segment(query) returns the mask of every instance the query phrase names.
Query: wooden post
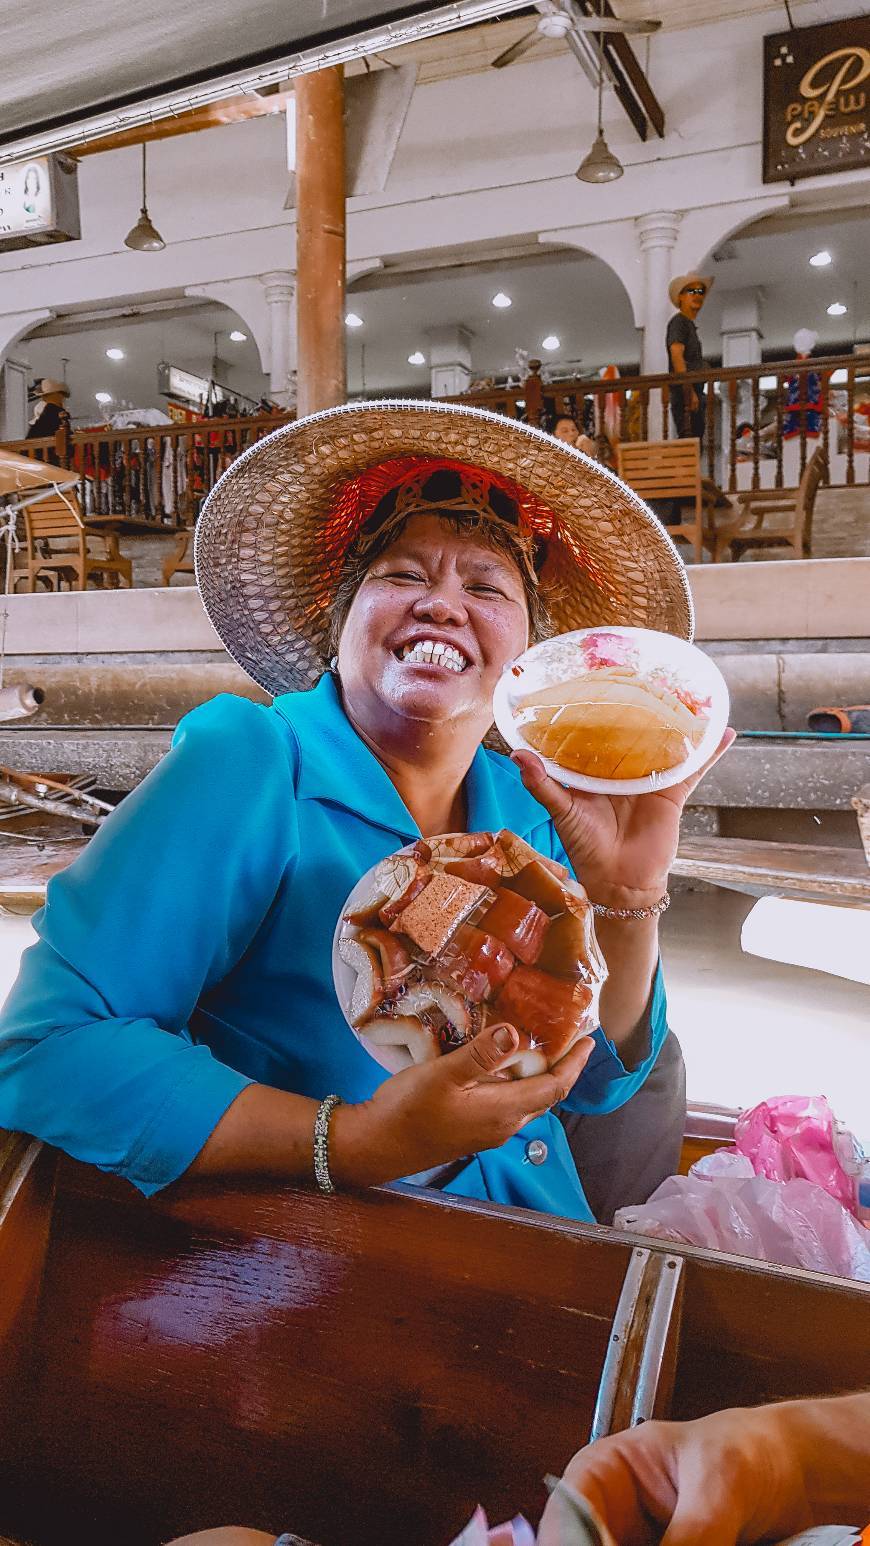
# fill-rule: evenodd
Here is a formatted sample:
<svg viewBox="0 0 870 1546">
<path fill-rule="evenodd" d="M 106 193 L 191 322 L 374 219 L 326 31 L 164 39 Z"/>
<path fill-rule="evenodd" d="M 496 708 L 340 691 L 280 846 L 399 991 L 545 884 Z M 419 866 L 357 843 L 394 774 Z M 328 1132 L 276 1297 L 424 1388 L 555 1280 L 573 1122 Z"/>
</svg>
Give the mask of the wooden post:
<svg viewBox="0 0 870 1546">
<path fill-rule="evenodd" d="M 345 177 L 343 76 L 340 66 L 296 78 L 297 149 L 297 328 L 298 348 L 297 409 L 299 417 L 344 403 L 346 396 L 345 281 Z"/>
</svg>

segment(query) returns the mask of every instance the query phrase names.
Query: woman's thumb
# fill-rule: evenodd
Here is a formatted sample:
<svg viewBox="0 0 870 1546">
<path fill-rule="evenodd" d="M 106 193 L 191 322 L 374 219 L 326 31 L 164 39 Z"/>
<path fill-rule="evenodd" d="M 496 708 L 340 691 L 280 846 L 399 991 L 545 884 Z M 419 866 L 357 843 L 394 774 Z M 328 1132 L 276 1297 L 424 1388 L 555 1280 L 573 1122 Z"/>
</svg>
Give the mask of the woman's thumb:
<svg viewBox="0 0 870 1546">
<path fill-rule="evenodd" d="M 513 752 L 511 758 L 520 771 L 523 783 L 529 793 L 540 802 L 555 820 L 567 814 L 573 806 L 570 793 L 548 774 L 541 759 L 534 753 L 523 750 Z"/>
<path fill-rule="evenodd" d="M 515 1028 L 507 1024 L 500 1023 L 488 1026 L 463 1047 L 452 1054 L 445 1060 L 456 1083 L 465 1084 L 496 1073 L 505 1067 L 516 1053 L 519 1043 L 519 1037 Z"/>
</svg>

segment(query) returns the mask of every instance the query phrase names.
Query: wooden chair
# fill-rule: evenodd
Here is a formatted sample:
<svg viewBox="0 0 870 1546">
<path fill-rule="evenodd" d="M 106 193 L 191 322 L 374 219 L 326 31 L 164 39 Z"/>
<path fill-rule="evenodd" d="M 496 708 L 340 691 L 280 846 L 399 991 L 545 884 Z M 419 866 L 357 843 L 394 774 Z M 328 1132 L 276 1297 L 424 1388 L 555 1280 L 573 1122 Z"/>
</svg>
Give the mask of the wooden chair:
<svg viewBox="0 0 870 1546">
<path fill-rule="evenodd" d="M 688 543 L 692 548 L 695 562 L 700 564 L 703 558 L 705 497 L 702 485 L 699 439 L 694 438 L 658 442 L 621 442 L 617 451 L 617 473 L 645 501 L 670 500 L 689 503 L 689 518 L 681 511 L 681 524 L 667 527 L 668 535 L 674 540 Z"/>
<path fill-rule="evenodd" d="M 791 550 L 788 556 L 796 558 L 811 558 L 814 505 L 818 489 L 827 476 L 828 465 L 824 447 L 818 446 L 806 466 L 798 488 L 794 490 L 758 489 L 734 495 L 740 510 L 735 520 L 724 518 L 714 528 L 713 557 L 717 562 L 729 551 L 733 560 L 738 561 L 745 551 L 785 547 Z"/>
<path fill-rule="evenodd" d="M 132 587 L 132 561 L 121 556 L 116 535 L 110 532 L 91 533 L 86 530 L 78 501 L 74 493 L 52 494 L 23 508 L 26 543 L 26 552 L 22 567 L 26 572 L 26 589 L 32 593 L 38 581 L 52 577 L 58 589 L 63 581 L 72 589 L 85 590 L 92 577 L 100 584 L 116 585 L 121 580 L 127 588 Z M 93 535 L 105 544 L 105 558 L 94 557 L 88 550 L 88 540 Z"/>
</svg>

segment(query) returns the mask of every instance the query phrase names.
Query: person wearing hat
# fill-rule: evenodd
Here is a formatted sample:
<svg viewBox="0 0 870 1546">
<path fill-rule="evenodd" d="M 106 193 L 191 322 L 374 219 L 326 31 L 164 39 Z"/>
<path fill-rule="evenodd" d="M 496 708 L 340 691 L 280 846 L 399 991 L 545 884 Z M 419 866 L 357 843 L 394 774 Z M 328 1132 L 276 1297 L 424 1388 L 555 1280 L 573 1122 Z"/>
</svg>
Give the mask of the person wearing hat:
<svg viewBox="0 0 870 1546">
<path fill-rule="evenodd" d="M 816 370 L 790 374 L 785 383 L 785 396 L 786 400 L 782 431 L 783 441 L 800 437 L 817 439 L 821 432 L 823 407 L 821 374 Z M 818 341 L 818 334 L 812 330 L 803 328 L 796 331 L 793 341 L 796 359 L 803 361 L 809 358 Z"/>
<path fill-rule="evenodd" d="M 503 669 L 542 632 L 608 622 L 646 625 L 691 638 L 694 617 L 684 569 L 668 538 L 637 497 L 608 472 L 540 430 L 483 411 L 437 403 L 357 403 L 294 422 L 254 445 L 230 466 L 206 500 L 196 533 L 196 571 L 204 607 L 228 652 L 273 699 L 269 706 L 224 694 L 185 716 L 163 761 L 105 822 L 79 860 L 53 882 L 0 1023 L 0 1125 L 28 1131 L 153 1193 L 183 1175 L 315 1180 L 324 1192 L 430 1173 L 449 1191 L 587 1220 L 592 1216 L 563 1129 L 551 1110 L 561 1102 L 593 1116 L 622 1108 L 645 1083 L 668 1033 L 656 932 L 690 783 L 652 795 L 614 799 L 566 791 L 531 752 L 509 759 L 481 745 L 492 724 L 492 694 Z M 601 1027 L 547 1073 L 521 1081 L 495 1079 L 517 1049 L 516 1031 L 496 1024 L 448 1056 L 387 1076 L 347 1027 L 332 987 L 333 932 L 349 892 L 372 865 L 421 835 L 505 828 L 526 839 L 547 858 L 571 864 L 589 891 L 610 973 L 601 998 Z"/>
<path fill-rule="evenodd" d="M 700 371 L 704 368 L 703 352 L 697 328 L 697 318 L 714 281 L 712 277 L 693 272 L 674 278 L 669 287 L 669 297 L 676 309 L 667 326 L 666 343 L 670 373 L 677 377 L 688 372 Z M 690 437 L 703 440 L 705 425 L 705 395 L 703 385 L 695 383 L 684 388 L 675 383 L 670 390 L 671 410 L 677 438 Z"/>
<path fill-rule="evenodd" d="M 61 381 L 45 378 L 40 382 L 39 397 L 43 405 L 36 417 L 27 430 L 26 439 L 33 439 L 55 435 L 62 426 L 68 428 L 70 423 L 70 417 L 66 407 L 66 400 L 69 395 L 69 388 Z"/>
</svg>

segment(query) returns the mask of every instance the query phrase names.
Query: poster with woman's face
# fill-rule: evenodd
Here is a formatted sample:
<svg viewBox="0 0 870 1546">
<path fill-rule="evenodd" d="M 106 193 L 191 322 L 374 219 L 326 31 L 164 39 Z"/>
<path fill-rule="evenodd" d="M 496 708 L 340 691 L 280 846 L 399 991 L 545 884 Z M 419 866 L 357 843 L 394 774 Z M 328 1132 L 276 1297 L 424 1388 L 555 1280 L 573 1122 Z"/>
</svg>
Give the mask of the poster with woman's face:
<svg viewBox="0 0 870 1546">
<path fill-rule="evenodd" d="M 49 228 L 53 223 L 51 183 L 46 158 L 36 158 L 0 168 L 0 235 Z"/>
</svg>

